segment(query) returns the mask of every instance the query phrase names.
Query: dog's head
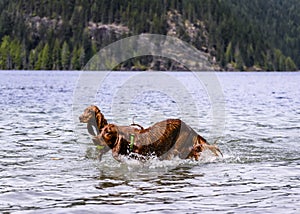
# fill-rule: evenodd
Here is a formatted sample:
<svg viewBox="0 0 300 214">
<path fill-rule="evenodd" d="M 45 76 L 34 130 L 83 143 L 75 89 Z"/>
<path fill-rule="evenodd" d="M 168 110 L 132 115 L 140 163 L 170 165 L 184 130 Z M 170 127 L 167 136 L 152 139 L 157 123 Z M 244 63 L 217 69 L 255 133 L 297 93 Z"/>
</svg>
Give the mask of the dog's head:
<svg viewBox="0 0 300 214">
<path fill-rule="evenodd" d="M 97 114 L 101 112 L 100 111 L 98 107 L 96 106 L 92 105 L 88 107 L 84 110 L 84 112 L 79 118 L 80 122 L 84 123 L 88 123 L 92 121 L 93 120 L 95 120 Z"/>
<path fill-rule="evenodd" d="M 97 106 L 92 105 L 88 107 L 87 107 L 84 112 L 79 118 L 80 122 L 85 123 L 87 123 L 88 132 L 92 135 L 95 136 L 99 134 L 104 126 L 107 125 L 107 121 L 104 117 L 100 110 Z"/>
<path fill-rule="evenodd" d="M 116 126 L 113 124 L 109 124 L 107 125 L 102 129 L 101 136 L 106 143 L 110 148 L 113 148 L 118 138 L 118 131 L 117 126 Z"/>
</svg>

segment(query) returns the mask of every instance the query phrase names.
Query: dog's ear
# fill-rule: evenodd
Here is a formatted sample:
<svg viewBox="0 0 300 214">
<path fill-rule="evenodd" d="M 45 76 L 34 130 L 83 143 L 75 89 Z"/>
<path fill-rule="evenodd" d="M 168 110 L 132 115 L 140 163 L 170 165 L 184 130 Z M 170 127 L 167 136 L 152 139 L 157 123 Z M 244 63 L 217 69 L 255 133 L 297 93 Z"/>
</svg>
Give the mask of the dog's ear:
<svg viewBox="0 0 300 214">
<path fill-rule="evenodd" d="M 101 129 L 108 124 L 107 121 L 101 112 L 100 111 L 96 114 L 96 118 L 99 130 L 99 131 L 103 130 Z"/>
<path fill-rule="evenodd" d="M 93 105 L 90 106 L 90 110 L 91 110 L 96 113 L 100 112 L 100 110 L 97 106 Z"/>
<path fill-rule="evenodd" d="M 100 133 L 104 127 L 105 126 L 108 124 L 107 121 L 104 116 L 101 112 L 101 110 L 96 106 L 92 105 L 91 108 L 92 109 L 94 113 L 94 117 L 97 123 L 97 126 L 98 130 L 96 130 Z"/>
</svg>

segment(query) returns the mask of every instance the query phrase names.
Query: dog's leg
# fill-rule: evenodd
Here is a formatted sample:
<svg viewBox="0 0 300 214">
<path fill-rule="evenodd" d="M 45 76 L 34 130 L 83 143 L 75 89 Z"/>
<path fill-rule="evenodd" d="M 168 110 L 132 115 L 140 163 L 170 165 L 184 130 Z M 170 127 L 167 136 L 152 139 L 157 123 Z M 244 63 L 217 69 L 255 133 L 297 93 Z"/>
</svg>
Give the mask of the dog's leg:
<svg viewBox="0 0 300 214">
<path fill-rule="evenodd" d="M 122 143 L 122 139 L 124 139 L 120 136 L 119 135 L 114 146 L 112 150 L 112 154 L 115 160 L 117 160 L 117 161 L 121 162 L 120 154 Z"/>
</svg>

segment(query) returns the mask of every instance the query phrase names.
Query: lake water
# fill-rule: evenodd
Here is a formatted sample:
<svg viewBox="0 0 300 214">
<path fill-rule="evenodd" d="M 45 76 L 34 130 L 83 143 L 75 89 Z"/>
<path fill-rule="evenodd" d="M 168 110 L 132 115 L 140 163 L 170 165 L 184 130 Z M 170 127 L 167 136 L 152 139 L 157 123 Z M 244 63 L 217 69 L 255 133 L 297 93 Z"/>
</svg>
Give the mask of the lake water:
<svg viewBox="0 0 300 214">
<path fill-rule="evenodd" d="M 193 213 L 300 213 L 300 73 L 216 73 L 223 96 L 224 109 L 219 109 L 224 117 L 218 117 L 213 110 L 212 96 L 204 83 L 199 88 L 199 80 L 190 73 L 176 73 L 159 76 L 155 85 L 151 82 L 157 73 L 140 74 L 135 72 L 119 73 L 110 73 L 100 85 L 96 95 L 87 93 L 102 110 L 108 121 L 124 125 L 129 124 L 134 114 L 138 123 L 147 126 L 161 119 L 172 117 L 180 117 L 200 134 L 211 142 L 219 138 L 219 146 L 224 154 L 224 158 L 217 158 L 205 153 L 199 162 L 183 160 L 161 161 L 155 160 L 142 164 L 132 161 L 117 163 L 108 152 L 100 162 L 94 159 L 94 147 L 84 125 L 75 120 L 83 110 L 74 111 L 73 106 L 79 106 L 74 94 L 82 77 L 80 72 L 18 71 L 0 71 L 0 211 L 19 213 Z M 220 127 L 213 125 L 215 117 Z M 146 78 L 136 79 L 139 75 Z M 83 101 L 82 106 L 89 105 Z"/>
</svg>

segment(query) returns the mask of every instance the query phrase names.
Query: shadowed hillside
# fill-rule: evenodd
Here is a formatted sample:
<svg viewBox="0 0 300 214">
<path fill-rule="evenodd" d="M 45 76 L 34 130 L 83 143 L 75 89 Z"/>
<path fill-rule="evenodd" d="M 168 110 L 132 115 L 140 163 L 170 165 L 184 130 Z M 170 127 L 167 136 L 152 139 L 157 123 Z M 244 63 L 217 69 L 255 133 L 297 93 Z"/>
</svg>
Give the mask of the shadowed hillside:
<svg viewBox="0 0 300 214">
<path fill-rule="evenodd" d="M 256 0 L 249 1 L 237 0 L 167 0 L 137 0 L 71 0 L 67 1 L 51 0 L 0 0 L 0 69 L 19 69 L 74 70 L 81 69 L 96 52 L 107 45 L 122 38 L 143 33 L 151 33 L 175 36 L 189 43 L 207 54 L 210 61 L 220 70 L 298 70 L 300 65 L 300 25 L 300 2 L 296 0 L 270 0 L 266 1 Z M 171 69 L 175 70 L 182 69 L 181 65 L 175 66 L 166 59 L 149 56 L 127 61 L 115 69 Z M 162 66 L 157 66 L 158 61 Z"/>
</svg>

